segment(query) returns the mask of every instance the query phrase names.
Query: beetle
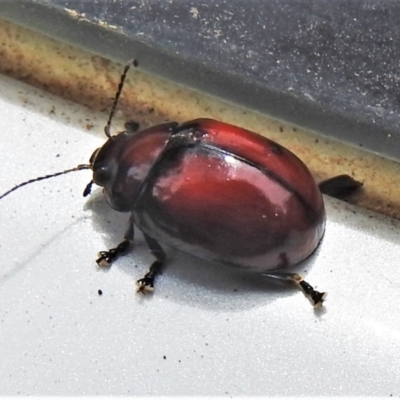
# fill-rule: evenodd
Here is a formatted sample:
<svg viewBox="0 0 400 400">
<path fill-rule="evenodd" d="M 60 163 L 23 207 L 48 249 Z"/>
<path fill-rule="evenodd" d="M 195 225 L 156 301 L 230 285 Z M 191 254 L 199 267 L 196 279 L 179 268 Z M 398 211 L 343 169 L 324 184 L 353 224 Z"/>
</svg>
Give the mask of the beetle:
<svg viewBox="0 0 400 400">
<path fill-rule="evenodd" d="M 326 217 L 322 193 L 340 197 L 358 188 L 362 184 L 347 175 L 338 176 L 318 185 L 304 163 L 290 151 L 277 143 L 248 130 L 219 121 L 203 118 L 183 123 L 169 122 L 137 132 L 134 124 L 126 124 L 126 130 L 111 136 L 111 123 L 130 65 L 138 66 L 136 60 L 126 64 L 105 129 L 108 140 L 102 147 L 95 150 L 88 163 L 71 169 L 37 178 L 21 183 L 2 195 L 0 199 L 26 184 L 87 168 L 93 170 L 93 178 L 85 188 L 84 196 L 89 195 L 93 184 L 102 187 L 107 203 L 115 210 L 130 214 L 128 227 L 123 240 L 114 248 L 100 252 L 96 262 L 101 267 L 108 266 L 129 249 L 134 239 L 134 226 L 140 229 L 155 260 L 143 278 L 137 281 L 139 292 L 153 291 L 155 279 L 162 269 L 166 256 L 161 243 L 201 258 L 244 269 L 272 278 L 293 282 L 300 287 L 315 307 L 321 306 L 326 296 L 325 292 L 318 292 L 297 273 L 287 272 L 289 268 L 308 258 L 318 246 L 324 234 Z"/>
</svg>

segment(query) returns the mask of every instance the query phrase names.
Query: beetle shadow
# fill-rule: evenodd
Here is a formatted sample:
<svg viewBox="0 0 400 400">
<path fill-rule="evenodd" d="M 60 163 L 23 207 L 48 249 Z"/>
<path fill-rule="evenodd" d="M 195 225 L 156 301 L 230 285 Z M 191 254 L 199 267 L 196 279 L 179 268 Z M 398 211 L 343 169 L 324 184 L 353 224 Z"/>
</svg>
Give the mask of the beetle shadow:
<svg viewBox="0 0 400 400">
<path fill-rule="evenodd" d="M 265 277 L 260 274 L 204 260 L 163 245 L 167 258 L 163 274 L 157 278 L 154 296 L 161 296 L 180 304 L 184 304 L 194 307 L 220 311 L 227 310 L 235 312 L 257 307 L 262 307 L 279 299 L 295 295 L 299 296 L 299 301 L 308 301 L 297 287 L 291 283 Z M 122 241 L 130 215 L 117 212 L 109 207 L 100 191 L 96 189 L 87 202 L 85 208 L 90 209 L 92 213 L 93 228 L 103 234 L 105 248 L 100 250 L 111 248 Z M 136 227 L 134 246 L 132 252 L 118 259 L 110 268 L 118 268 L 135 281 L 143 277 L 154 260 L 148 249 L 147 245 L 141 232 Z M 306 261 L 289 270 L 292 272 L 302 272 L 311 268 L 310 260 L 314 258 L 314 254 Z M 146 301 L 151 300 L 152 294 L 143 299 Z"/>
</svg>

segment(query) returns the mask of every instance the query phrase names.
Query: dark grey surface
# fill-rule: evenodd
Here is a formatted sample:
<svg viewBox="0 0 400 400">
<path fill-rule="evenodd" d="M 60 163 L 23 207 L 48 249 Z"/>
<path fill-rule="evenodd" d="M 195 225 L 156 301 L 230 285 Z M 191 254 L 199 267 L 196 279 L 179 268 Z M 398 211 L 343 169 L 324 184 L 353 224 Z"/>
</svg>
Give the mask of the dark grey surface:
<svg viewBox="0 0 400 400">
<path fill-rule="evenodd" d="M 400 160 L 400 91 L 400 3 L 395 1 L 293 0 L 270 0 L 266 1 L 236 0 L 162 1 L 156 0 L 38 1 L 26 0 L 22 1 L 2 0 L 0 4 L 0 15 L 9 19 L 120 62 L 134 57 L 139 60 L 141 68 L 273 116 L 311 129 L 396 160 Z M 65 8 L 76 11 L 82 18 L 72 18 Z"/>
</svg>

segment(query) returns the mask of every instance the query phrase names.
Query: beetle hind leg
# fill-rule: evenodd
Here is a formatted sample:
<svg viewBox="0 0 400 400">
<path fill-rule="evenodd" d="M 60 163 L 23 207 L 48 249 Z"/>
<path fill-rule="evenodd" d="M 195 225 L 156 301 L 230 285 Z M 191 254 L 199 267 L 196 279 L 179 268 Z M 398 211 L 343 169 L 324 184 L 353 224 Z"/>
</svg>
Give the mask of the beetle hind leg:
<svg viewBox="0 0 400 400">
<path fill-rule="evenodd" d="M 133 215 L 130 216 L 128 228 L 124 236 L 124 240 L 115 247 L 106 251 L 100 251 L 98 254 L 98 258 L 96 262 L 99 267 L 108 267 L 120 256 L 125 254 L 131 246 L 133 242 L 134 236 L 134 226 Z"/>
<path fill-rule="evenodd" d="M 317 291 L 297 273 L 289 273 L 277 271 L 278 272 L 271 272 L 269 273 L 263 273 L 262 275 L 276 279 L 280 279 L 290 281 L 294 283 L 302 290 L 305 295 L 309 300 L 315 309 L 320 308 L 323 304 L 324 300 L 326 299 L 327 293 L 325 292 L 321 292 Z"/>
<path fill-rule="evenodd" d="M 321 182 L 318 185 L 320 189 L 321 193 L 338 199 L 344 199 L 358 190 L 363 186 L 363 183 L 355 180 L 355 179 L 348 175 L 339 175 Z"/>
<path fill-rule="evenodd" d="M 150 267 L 148 272 L 146 273 L 144 277 L 140 279 L 136 282 L 137 286 L 137 292 L 141 293 L 152 292 L 154 291 L 154 283 L 156 276 L 160 274 L 162 270 L 166 256 L 165 252 L 157 241 L 151 237 L 146 234 L 144 234 L 145 239 L 148 245 L 150 252 L 157 258 Z"/>
</svg>

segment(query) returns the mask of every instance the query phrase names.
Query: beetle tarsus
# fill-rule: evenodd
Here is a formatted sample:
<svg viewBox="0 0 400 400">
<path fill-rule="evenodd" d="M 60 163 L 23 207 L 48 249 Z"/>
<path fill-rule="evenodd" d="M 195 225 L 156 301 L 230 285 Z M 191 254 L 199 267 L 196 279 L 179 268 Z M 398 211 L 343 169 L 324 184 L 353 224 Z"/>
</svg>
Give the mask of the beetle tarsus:
<svg viewBox="0 0 400 400">
<path fill-rule="evenodd" d="M 154 290 L 154 280 L 156 276 L 160 274 L 163 266 L 163 262 L 165 257 L 165 253 L 163 251 L 163 259 L 158 260 L 154 261 L 146 275 L 143 278 L 136 281 L 136 284 L 138 288 L 137 291 L 139 293 L 153 292 Z"/>
<path fill-rule="evenodd" d="M 271 278 L 278 279 L 287 280 L 295 283 L 302 290 L 305 295 L 309 300 L 315 309 L 322 307 L 324 301 L 327 295 L 327 292 L 319 292 L 314 289 L 308 282 L 304 281 L 300 275 L 296 273 L 290 273 L 278 271 L 269 271 L 271 272 L 266 272 L 261 275 L 263 275 Z"/>
<path fill-rule="evenodd" d="M 107 251 L 101 251 L 97 254 L 99 258 L 95 261 L 99 267 L 109 267 L 119 256 L 124 254 L 128 249 L 130 247 L 131 241 L 132 240 L 126 239 L 117 245 L 118 246 Z"/>
<path fill-rule="evenodd" d="M 137 286 L 137 292 L 140 293 L 144 294 L 148 292 L 153 292 L 154 290 L 154 277 L 148 276 L 149 274 L 150 273 L 146 274 L 144 278 L 137 280 L 136 284 Z"/>
<path fill-rule="evenodd" d="M 120 256 L 126 253 L 133 242 L 134 238 L 134 217 L 132 213 L 129 219 L 128 226 L 127 230 L 124 236 L 124 240 L 116 246 L 116 247 L 106 251 L 101 251 L 97 254 L 99 258 L 95 261 L 99 267 L 108 267 Z"/>
<path fill-rule="evenodd" d="M 156 259 L 150 267 L 149 270 L 143 278 L 138 280 L 136 283 L 138 287 L 137 292 L 141 293 L 152 292 L 154 291 L 154 283 L 156 276 L 160 274 L 162 270 L 166 256 L 165 252 L 156 240 L 146 234 L 144 234 L 145 239 L 148 245 L 149 249 L 156 258 Z"/>
<path fill-rule="evenodd" d="M 151 266 L 149 270 L 143 278 L 139 279 L 136 283 L 138 288 L 137 287 L 137 292 L 141 293 L 152 292 L 154 291 L 154 285 L 155 277 L 161 273 L 163 265 L 163 259 L 161 260 L 156 260 Z M 165 257 L 165 253 L 163 253 L 164 255 L 164 259 Z"/>
<path fill-rule="evenodd" d="M 315 309 L 322 307 L 323 303 L 323 302 L 326 298 L 327 294 L 326 292 L 319 292 L 315 290 L 312 286 L 302 279 L 301 281 L 297 282 L 307 298 L 308 298 Z"/>
</svg>

